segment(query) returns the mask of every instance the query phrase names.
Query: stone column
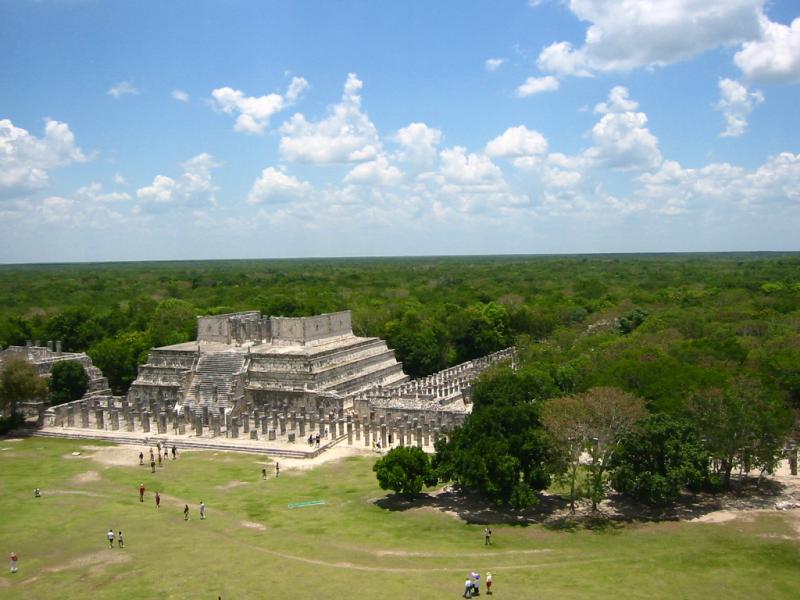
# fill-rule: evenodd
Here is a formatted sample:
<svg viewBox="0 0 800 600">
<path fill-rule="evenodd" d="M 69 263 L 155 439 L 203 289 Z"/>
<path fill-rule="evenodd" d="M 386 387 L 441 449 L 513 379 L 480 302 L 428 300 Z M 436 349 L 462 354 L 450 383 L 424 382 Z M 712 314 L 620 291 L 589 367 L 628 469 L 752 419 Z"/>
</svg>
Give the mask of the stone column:
<svg viewBox="0 0 800 600">
<path fill-rule="evenodd" d="M 211 417 L 213 432 L 213 436 L 218 437 L 221 435 L 221 426 L 220 419 L 219 415 L 215 414 Z"/>
<path fill-rule="evenodd" d="M 291 412 L 290 415 L 290 430 L 294 432 L 297 428 L 297 416 L 296 412 Z"/>
<path fill-rule="evenodd" d="M 249 431 L 251 441 L 252 440 L 258 440 L 258 430 L 255 428 L 254 428 Z"/>
<path fill-rule="evenodd" d="M 159 414 L 158 425 L 158 434 L 167 434 L 167 414 L 163 412 Z"/>
<path fill-rule="evenodd" d="M 364 425 L 364 443 L 365 447 L 370 447 L 370 426 L 369 422 L 365 422 Z"/>
<path fill-rule="evenodd" d="M 86 405 L 82 405 L 80 410 L 81 424 L 81 428 L 89 428 L 89 410 Z"/>
<path fill-rule="evenodd" d="M 301 415 L 298 420 L 299 431 L 299 435 L 303 438 L 305 438 L 305 417 Z"/>
<path fill-rule="evenodd" d="M 239 438 L 239 418 L 234 416 L 230 420 L 230 438 Z"/>
<path fill-rule="evenodd" d="M 356 441 L 360 441 L 361 437 L 361 421 L 358 415 L 355 419 L 355 437 Z"/>
<path fill-rule="evenodd" d="M 429 447 L 430 435 L 430 427 L 429 423 L 425 422 L 423 424 L 423 445 L 427 447 L 428 445 Z"/>
<path fill-rule="evenodd" d="M 244 412 L 241 416 L 242 420 L 242 430 L 244 434 L 248 434 L 250 429 L 249 425 L 250 419 L 248 414 Z"/>
<path fill-rule="evenodd" d="M 143 414 L 142 412 L 142 420 L 141 422 L 142 426 L 142 430 L 145 434 L 150 432 L 150 416 L 148 412 L 144 412 Z"/>
<path fill-rule="evenodd" d="M 126 424 L 126 430 L 129 432 L 133 432 L 135 427 L 134 415 L 129 408 L 124 413 L 125 420 Z"/>
<path fill-rule="evenodd" d="M 381 448 L 383 449 L 387 447 L 387 427 L 385 423 L 381 423 L 380 426 L 381 444 Z"/>
<path fill-rule="evenodd" d="M 268 437 L 269 441 L 273 441 L 276 440 L 276 430 L 272 429 L 271 428 L 268 432 Z"/>
<path fill-rule="evenodd" d="M 347 437 L 348 445 L 352 445 L 353 443 L 353 424 L 351 420 L 350 421 L 350 416 L 348 416 L 346 425 L 347 431 Z"/>
<path fill-rule="evenodd" d="M 95 410 L 95 427 L 98 429 L 105 429 L 104 412 L 102 408 L 99 408 Z"/>
<path fill-rule="evenodd" d="M 185 417 L 182 413 L 177 416 L 177 431 L 178 435 L 185 435 L 186 429 L 185 421 Z"/>
<path fill-rule="evenodd" d="M 338 426 L 339 426 L 338 433 L 339 438 L 345 434 L 345 424 L 344 420 L 340 415 Z"/>
<path fill-rule="evenodd" d="M 422 428 L 421 426 L 417 426 L 415 431 L 416 435 L 416 446 L 421 448 L 422 446 Z"/>
<path fill-rule="evenodd" d="M 110 411 L 110 415 L 111 427 L 112 431 L 116 431 L 119 430 L 119 411 L 115 410 Z"/>
<path fill-rule="evenodd" d="M 209 415 L 209 409 L 208 405 L 204 405 L 203 407 L 202 405 L 202 419 L 204 426 L 208 426 L 210 421 L 209 420 L 210 416 Z"/>
<path fill-rule="evenodd" d="M 197 437 L 201 437 L 203 434 L 203 422 L 202 417 L 198 418 L 195 418 L 194 421 L 196 436 Z"/>
<path fill-rule="evenodd" d="M 399 446 L 401 447 L 405 447 L 406 443 L 405 436 L 405 430 L 403 425 L 402 423 L 399 427 L 398 434 L 397 436 L 399 440 Z"/>
<path fill-rule="evenodd" d="M 286 435 L 287 428 L 286 425 L 286 419 L 282 415 L 279 419 L 279 425 L 280 435 L 282 436 Z"/>
<path fill-rule="evenodd" d="M 267 435 L 268 433 L 268 417 L 266 416 L 262 416 L 261 419 L 261 431 L 262 435 Z"/>
</svg>

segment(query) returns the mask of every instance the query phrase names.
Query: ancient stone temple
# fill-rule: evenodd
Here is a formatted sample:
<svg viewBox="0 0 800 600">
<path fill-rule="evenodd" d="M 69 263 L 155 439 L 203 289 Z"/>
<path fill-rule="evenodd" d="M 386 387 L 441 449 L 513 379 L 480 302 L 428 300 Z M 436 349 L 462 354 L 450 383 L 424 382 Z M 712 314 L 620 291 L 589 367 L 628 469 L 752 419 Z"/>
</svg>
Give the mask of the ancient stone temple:
<svg viewBox="0 0 800 600">
<path fill-rule="evenodd" d="M 110 397 L 53 408 L 49 425 L 57 427 L 75 427 L 79 415 L 81 427 L 153 435 L 241 438 L 291 444 L 316 432 L 332 444 L 346 437 L 348 443 L 431 446 L 439 435 L 462 423 L 469 411 L 471 382 L 492 363 L 512 357 L 512 348 L 459 365 L 423 379 L 411 381 L 384 340 L 353 335 L 350 311 L 297 318 L 263 316 L 257 311 L 198 317 L 198 340 L 152 349 L 125 398 Z"/>
</svg>

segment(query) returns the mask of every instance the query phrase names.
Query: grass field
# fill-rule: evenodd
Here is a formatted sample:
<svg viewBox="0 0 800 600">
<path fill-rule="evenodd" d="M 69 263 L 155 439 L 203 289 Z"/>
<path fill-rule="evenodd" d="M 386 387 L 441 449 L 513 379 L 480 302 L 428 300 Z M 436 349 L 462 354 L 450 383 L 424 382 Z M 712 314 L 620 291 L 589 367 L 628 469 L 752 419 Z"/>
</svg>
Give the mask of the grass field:
<svg viewBox="0 0 800 600">
<path fill-rule="evenodd" d="M 189 451 L 153 474 L 137 464 L 138 448 L 130 447 L 130 466 L 113 465 L 98 458 L 112 450 L 86 450 L 76 441 L 31 438 L 20 441 L 0 440 L 0 552 L 20 554 L 19 573 L 10 575 L 7 560 L 0 576 L 0 598 L 49 599 L 135 599 L 356 598 L 402 599 L 459 598 L 468 571 L 493 572 L 496 598 L 800 598 L 800 541 L 788 514 L 764 512 L 717 524 L 667 522 L 588 528 L 553 529 L 542 526 L 494 526 L 493 547 L 483 546 L 482 527 L 432 509 L 387 510 L 374 502 L 387 495 L 379 489 L 371 471 L 372 457 L 354 457 L 308 470 L 282 470 L 280 478 L 261 481 L 259 458 L 253 455 Z M 124 532 L 125 549 L 109 549 L 105 534 L 110 527 Z M 324 499 L 325 505 L 290 509 L 288 503 Z M 197 508 L 201 499 L 208 505 L 208 518 L 201 522 Z M 147 488 L 146 501 L 140 504 L 137 489 L 141 481 Z M 162 493 L 162 507 L 157 510 L 152 499 L 156 489 Z M 183 521 L 183 503 L 191 506 L 191 521 Z M 43 498 L 32 498 L 35 486 L 42 487 Z"/>
</svg>

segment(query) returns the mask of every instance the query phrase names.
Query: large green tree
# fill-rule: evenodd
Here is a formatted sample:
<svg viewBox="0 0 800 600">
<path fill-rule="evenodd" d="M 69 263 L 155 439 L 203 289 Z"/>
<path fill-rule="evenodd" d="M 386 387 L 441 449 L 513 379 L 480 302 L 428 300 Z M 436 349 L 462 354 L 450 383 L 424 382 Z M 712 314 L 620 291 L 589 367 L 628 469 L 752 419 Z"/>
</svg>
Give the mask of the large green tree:
<svg viewBox="0 0 800 600">
<path fill-rule="evenodd" d="M 421 449 L 417 447 L 398 447 L 391 450 L 373 465 L 373 470 L 382 489 L 390 489 L 400 494 L 411 496 L 420 492 L 423 486 L 431 486 L 437 484 L 437 477 L 432 467 L 428 455 Z"/>
<path fill-rule="evenodd" d="M 710 456 L 692 427 L 688 422 L 664 414 L 650 415 L 642 421 L 636 430 L 623 437 L 610 466 L 612 472 L 611 481 L 616 490 L 648 503 L 666 505 L 676 501 L 683 487 L 697 491 L 708 481 Z"/>
<path fill-rule="evenodd" d="M 4 418 L 15 416 L 19 403 L 45 399 L 47 392 L 47 382 L 39 376 L 35 366 L 20 357 L 11 357 L 4 360 L 0 368 L 0 406 Z"/>
<path fill-rule="evenodd" d="M 160 302 L 157 306 L 150 322 L 149 330 L 153 345 L 156 347 L 189 341 L 196 337 L 196 319 L 197 311 L 191 304 L 183 300 L 168 298 Z"/>
<path fill-rule="evenodd" d="M 540 399 L 556 388 L 544 373 L 529 371 L 517 373 L 505 367 L 490 371 L 479 380 L 473 392 L 473 411 L 467 418 L 463 426 L 451 432 L 447 440 L 439 440 L 434 465 L 441 479 L 453 481 L 481 492 L 496 503 L 518 508 L 537 503 L 535 492 L 546 488 L 550 482 L 550 467 L 553 457 L 553 449 L 540 421 Z"/>
<path fill-rule="evenodd" d="M 149 336 L 145 332 L 134 331 L 120 334 L 113 338 L 106 338 L 91 348 L 88 352 L 92 359 L 94 365 L 98 367 L 109 380 L 109 384 L 113 392 L 121 395 L 126 393 L 130 385 L 137 375 L 138 366 L 145 362 L 151 344 Z"/>
<path fill-rule="evenodd" d="M 89 378 L 83 366 L 77 361 L 68 360 L 55 363 L 51 370 L 51 376 L 49 384 L 50 396 L 50 400 L 52 404 L 61 404 L 79 399 L 86 393 L 89 385 Z"/>
</svg>

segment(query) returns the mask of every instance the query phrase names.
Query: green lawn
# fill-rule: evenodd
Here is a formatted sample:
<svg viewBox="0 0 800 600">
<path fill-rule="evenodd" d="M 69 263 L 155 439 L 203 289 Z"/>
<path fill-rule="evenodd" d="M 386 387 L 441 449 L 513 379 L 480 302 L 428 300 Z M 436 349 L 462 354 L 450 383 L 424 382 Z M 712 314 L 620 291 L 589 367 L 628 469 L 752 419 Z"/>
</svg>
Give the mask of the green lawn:
<svg viewBox="0 0 800 600">
<path fill-rule="evenodd" d="M 468 571 L 493 572 L 497 598 L 797 598 L 800 587 L 800 541 L 785 514 L 763 513 L 718 524 L 664 523 L 556 530 L 540 526 L 494 526 L 493 548 L 483 547 L 482 525 L 470 525 L 431 508 L 389 511 L 373 503 L 384 496 L 371 471 L 372 458 L 354 458 L 306 471 L 283 470 L 279 479 L 262 480 L 257 456 L 231 453 L 187 452 L 154 475 L 134 462 L 138 449 L 131 448 L 131 466 L 107 466 L 92 459 L 77 441 L 26 438 L 20 442 L 0 440 L 0 550 L 6 557 L 14 550 L 20 555 L 20 571 L 12 576 L 5 561 L 0 578 L 0 598 L 49 599 L 146 599 L 344 598 L 459 598 Z M 124 530 L 126 547 L 109 549 L 105 536 L 109 527 Z M 288 503 L 323 499 L 327 504 L 289 510 Z M 200 522 L 197 508 L 201 499 L 208 505 L 208 519 Z M 146 503 L 139 503 L 137 489 L 141 481 L 148 487 Z M 152 496 L 157 488 L 163 495 L 161 510 L 156 510 Z M 185 523 L 181 512 L 185 501 L 191 506 L 191 520 Z M 43 498 L 32 498 L 35 486 L 42 487 Z M 81 458 L 69 456 L 72 451 L 83 451 Z"/>
</svg>

